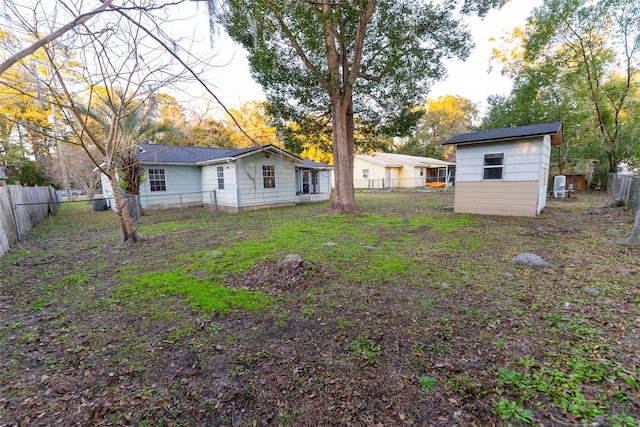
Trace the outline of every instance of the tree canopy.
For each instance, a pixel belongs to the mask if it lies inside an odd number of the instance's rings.
[[[640,93],[640,5],[634,0],[547,0],[533,12],[525,30],[514,33],[516,44],[496,51],[494,56],[503,66],[503,71],[515,78],[514,88],[509,97],[491,97],[489,112],[483,123],[483,127],[502,127],[554,120],[564,120],[566,145],[554,154],[562,171],[562,163],[572,157],[600,159],[609,171],[616,172],[621,162],[629,162],[640,157],[640,144],[637,137],[640,112],[637,99]]]
[[[336,189],[333,208],[341,212],[357,210],[353,187],[354,136],[356,125],[362,125],[381,133],[400,134],[415,125],[417,117],[410,113],[428,92],[431,83],[445,75],[443,60],[454,57],[465,58],[473,46],[465,25],[456,17],[456,13],[484,12],[501,2],[497,0],[464,1],[441,4],[403,0],[370,0],[358,2],[327,1],[321,2],[302,1],[241,0],[224,2],[227,6],[220,15],[229,34],[249,51],[249,61],[255,76],[264,89],[273,109],[271,114],[284,120],[302,123],[312,117],[330,117]]]

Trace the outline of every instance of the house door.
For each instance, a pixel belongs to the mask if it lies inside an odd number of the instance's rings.
[[[302,171],[302,194],[309,194],[310,190],[310,182],[309,171]]]
[[[387,168],[385,170],[385,176],[384,187],[386,188],[390,188],[392,185],[391,186],[390,170],[391,169]]]
[[[311,172],[311,192],[312,194],[316,194],[320,192],[318,178],[318,171],[314,170],[312,171]]]

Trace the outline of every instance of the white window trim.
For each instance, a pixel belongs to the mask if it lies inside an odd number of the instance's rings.
[[[483,153],[483,160],[482,181],[495,181],[504,180],[504,174],[505,152],[493,152],[491,153]],[[502,163],[498,165],[485,165],[486,160],[486,156],[490,156],[493,155],[502,155]],[[500,178],[485,178],[485,171],[488,169],[498,169],[498,167],[501,171]]]
[[[150,168],[147,172],[149,180],[149,188],[150,192],[155,192],[153,193],[162,192],[167,192],[167,187],[166,170],[163,168]],[[165,189],[153,189],[152,181],[156,183],[161,183],[161,185]],[[153,176],[156,179],[152,179],[152,174]]]

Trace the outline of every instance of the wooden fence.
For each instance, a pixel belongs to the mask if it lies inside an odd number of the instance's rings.
[[[17,185],[10,185],[8,186],[0,186],[0,256],[2,256],[22,238],[26,237],[31,229],[45,218],[53,209],[52,203],[55,199],[55,193],[52,187],[25,187]],[[20,205],[22,211],[26,212],[26,215],[22,215],[18,222],[16,222],[15,211],[14,206]]]
[[[634,213],[640,211],[640,176],[633,175],[609,173],[607,181],[607,193],[616,199],[620,199],[624,201],[627,208],[632,209]]]

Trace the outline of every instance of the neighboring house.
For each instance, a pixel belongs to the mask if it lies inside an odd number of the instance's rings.
[[[551,146],[562,144],[562,122],[549,123],[492,130],[458,135],[444,143],[444,145],[455,145],[457,149],[456,187],[454,205],[454,212],[484,214],[524,216],[535,216],[546,206]]]
[[[406,188],[423,187],[426,183],[439,182],[452,184],[455,176],[455,163],[432,158],[380,152],[369,155],[356,155],[354,159],[354,187],[361,189]]]
[[[331,192],[331,167],[324,164],[306,161],[273,145],[240,149],[231,149],[150,144],[138,144],[137,156],[145,171],[145,179],[140,189],[140,200],[143,208],[164,207],[177,204],[188,205],[212,204],[215,196],[219,210],[233,212],[270,207],[293,205],[297,203],[328,200]],[[102,176],[103,197],[111,199],[113,192],[107,178]]]

